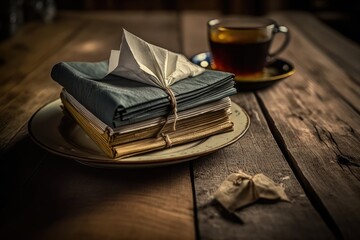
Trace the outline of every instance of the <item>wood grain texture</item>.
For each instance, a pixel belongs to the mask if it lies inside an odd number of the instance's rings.
[[[287,12],[289,13],[272,14],[271,16],[277,19],[286,18],[288,23],[289,22],[293,23],[304,36],[312,41],[316,46],[318,48],[325,52],[335,63],[345,70],[345,73],[360,85],[360,70],[359,66],[360,56],[360,50],[359,45],[343,36],[323,23],[315,19],[310,13],[302,12]]]
[[[356,239],[360,234],[359,228],[360,214],[353,214],[360,212],[360,171],[359,167],[360,161],[360,136],[359,132],[360,126],[360,119],[357,111],[360,101],[359,95],[360,89],[336,63],[332,62],[331,56],[324,52],[317,50],[316,45],[303,33],[298,32],[298,27],[292,22],[287,22],[285,17],[281,17],[282,23],[291,27],[293,35],[293,40],[283,56],[294,62],[297,71],[294,76],[268,90],[262,91],[258,93],[259,100],[268,118],[274,133],[288,158],[290,164],[312,200],[327,221],[337,233],[339,238]]]
[[[165,239],[170,237],[176,239],[195,239],[192,190],[188,164],[157,168],[125,170],[108,170],[94,169],[78,164],[72,160],[52,155],[36,146],[29,138],[25,124],[30,117],[40,106],[53,99],[58,98],[61,87],[51,80],[50,75],[51,66],[60,61],[100,61],[108,58],[111,49],[118,49],[121,39],[122,27],[153,43],[179,52],[177,21],[177,14],[164,14],[159,19],[156,14],[147,13],[142,19],[131,17],[129,13],[112,19],[107,17],[94,20],[83,18],[84,26],[62,46],[31,71],[16,85],[4,93],[11,96],[10,101],[1,103],[0,116],[0,145],[3,151],[1,155],[2,182],[6,184],[6,188],[2,188],[2,196],[7,204],[2,206],[1,216],[5,222],[1,225],[0,232],[1,237],[36,239]],[[61,22],[80,18],[78,13],[67,13],[60,16]]]
[[[311,204],[286,161],[268,127],[254,94],[250,93],[240,93],[231,98],[248,112],[251,118],[251,125],[247,134],[236,143],[211,155],[193,163],[194,179],[199,235],[203,239],[302,239],[306,238],[315,239],[326,239],[333,238],[331,231]],[[283,183],[286,187],[286,191],[293,203],[257,204],[241,210],[237,214],[243,222],[239,223],[234,217],[226,214],[213,202],[212,195],[223,180],[231,173],[236,172],[241,169],[251,174],[263,173],[278,183]],[[217,16],[213,13],[205,14],[190,12],[182,15],[183,48],[186,55],[190,56],[201,51],[207,50],[206,25],[207,20]]]
[[[79,20],[70,21],[65,19],[60,23],[59,21],[49,24],[45,24],[38,22],[33,22],[26,25],[11,38],[1,43],[0,48],[0,69],[1,77],[0,100],[1,106],[15,96],[8,93],[11,88],[19,84],[28,74],[45,61],[59,49],[69,41],[72,37],[81,27],[84,22]]]
[[[343,156],[356,164],[360,164],[359,151],[360,141],[359,137],[360,117],[350,107],[336,97],[336,93],[325,90],[312,79],[302,77],[301,70],[291,80],[279,84],[270,90],[259,93],[260,98],[267,111],[275,130],[289,155],[294,168],[308,192],[312,194],[320,206],[324,206],[326,212],[331,215],[331,220],[335,221],[341,232],[342,236],[349,239],[353,236],[359,236],[359,216],[352,214],[360,211],[359,199],[360,201],[359,167],[339,163],[339,157]]]
[[[287,25],[290,29],[292,38],[290,45],[282,56],[286,56],[291,61],[295,63],[295,68],[301,71],[304,78],[310,78],[319,83],[326,91],[339,93],[337,96],[347,101],[356,111],[360,112],[360,85],[356,80],[360,79],[360,74],[350,73],[356,63],[357,67],[360,58],[359,49],[355,50],[351,48],[348,49],[348,46],[355,47],[347,44],[345,40],[336,44],[338,47],[333,46],[331,54],[318,45],[321,44],[326,47],[328,41],[332,43],[332,37],[325,34],[324,36],[317,36],[315,43],[313,42],[314,34],[317,35],[317,31],[313,28],[311,23],[316,20],[309,21],[309,17],[307,14],[303,24],[298,22],[302,19],[303,15],[299,15],[298,20],[293,22],[292,18],[280,15],[274,15],[275,19],[280,23]],[[333,57],[338,51],[343,57],[347,56],[352,60],[348,67],[344,67],[346,61],[342,61],[339,65],[339,59]],[[321,32],[327,29],[325,26],[318,26],[320,32]],[[308,31],[313,32],[315,33],[313,34],[308,33]],[[307,31],[303,31],[303,29],[307,29]]]
[[[85,20],[93,22],[101,22],[105,28],[109,28],[111,32],[106,36],[117,36],[122,30],[124,28],[129,31],[150,43],[164,47],[172,51],[179,52],[181,47],[179,43],[180,36],[178,20],[179,16],[176,12],[152,11],[105,11],[107,12],[99,11],[82,12],[80,15],[78,12],[66,11],[67,12],[61,12],[61,18],[75,18],[79,20]],[[115,47],[119,50],[121,38],[118,41]]]
[[[242,93],[232,97],[233,101],[244,107],[251,117],[251,125],[246,135],[234,144],[211,155],[193,163],[196,200],[198,210],[197,214],[200,239],[332,239],[333,235],[312,205],[305,194],[281,152],[277,146],[259,106],[253,94]],[[213,202],[212,196],[223,180],[230,174],[238,171],[240,169],[250,174],[263,173],[279,184],[284,184],[287,194],[292,203],[280,202],[276,203],[260,202],[240,210],[237,213],[242,222],[237,221],[234,217],[227,214]]]
[[[190,178],[187,164],[157,168],[112,170],[91,168],[79,164],[70,159],[66,159],[45,153],[46,156],[35,174],[13,201],[1,215],[7,220],[0,229],[2,237],[14,239],[150,239],[166,239],[170,237],[176,239],[193,239],[195,235],[193,224],[193,215]],[[33,150],[23,152],[35,156]],[[34,143],[29,143],[35,149]]]

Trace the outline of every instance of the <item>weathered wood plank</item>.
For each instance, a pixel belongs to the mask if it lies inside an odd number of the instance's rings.
[[[289,81],[279,84],[271,90],[260,92],[259,96],[264,105],[275,130],[280,135],[297,174],[306,187],[306,191],[313,196],[313,200],[318,201],[316,205],[323,206],[341,230],[342,236],[349,239],[353,236],[359,236],[359,216],[353,213],[360,212],[360,199],[359,168],[354,166],[340,164],[339,157],[343,156],[356,164],[360,164],[359,153],[360,142],[358,129],[360,129],[360,118],[350,107],[336,97],[336,93],[325,90],[312,78],[304,78],[300,71]]]
[[[78,12],[66,11],[61,13],[60,17],[67,18],[75,18],[79,20],[88,20],[97,22],[99,21],[113,28],[109,34],[112,36],[118,34],[124,28],[142,38],[148,42],[156,45],[165,47],[170,50],[176,52],[180,51],[179,46],[179,39],[174,39],[171,34],[178,33],[178,24],[174,25],[173,21],[169,21],[169,15],[173,18],[178,19],[178,14],[174,12],[175,13],[160,11],[105,11],[107,12],[99,11],[82,12],[80,15]],[[115,46],[117,50],[120,45],[120,38],[118,44]],[[122,25],[117,24],[121,21]]]
[[[247,134],[237,142],[226,148],[193,163],[195,191],[199,232],[200,237],[206,239],[300,239],[308,238],[315,239],[328,239],[333,237],[331,232],[315,209],[314,209],[286,161],[268,127],[265,119],[253,93],[242,93],[231,98],[250,114],[251,120],[251,126]],[[218,210],[216,205],[212,204],[212,195],[220,184],[230,173],[236,172],[240,169],[253,174],[262,172],[276,181],[285,185],[287,193],[293,203],[256,204],[242,210],[238,213],[244,224],[232,221]],[[210,18],[215,17],[215,14],[204,15],[197,13],[187,13],[183,15],[182,24],[184,37],[183,42],[183,49],[188,56],[207,49],[206,28],[206,21]]]
[[[313,42],[316,46],[322,50],[338,65],[345,70],[345,73],[351,77],[354,81],[360,84],[360,69],[359,65],[360,57],[360,50],[359,45],[353,42],[340,34],[335,30],[327,26],[323,23],[315,19],[311,14],[304,12],[289,12],[284,14],[280,14],[279,16],[283,15],[288,20],[286,21],[291,22],[297,27],[299,31]],[[275,12],[272,16],[277,19],[277,14]]]
[[[196,203],[198,208],[197,217],[199,221],[199,234],[201,238],[208,239],[332,239],[333,235],[310,202],[276,144],[253,94],[246,94],[242,93],[232,98],[236,103],[245,108],[251,117],[251,126],[247,134],[234,144],[211,155],[193,163],[196,198]],[[276,182],[284,184],[287,193],[292,203],[281,202],[274,204],[255,204],[237,212],[243,223],[232,221],[216,205],[212,204],[212,196],[221,183],[230,173],[236,172],[240,169],[251,174],[263,173],[271,178]]]
[[[190,178],[187,163],[180,165],[158,168],[110,170],[104,169],[95,169],[83,166],[71,160],[47,154],[40,168],[23,190],[1,216],[7,220],[0,229],[1,234],[4,239],[109,239],[166,239],[170,236],[175,239],[191,239],[195,237],[193,222],[193,215]],[[34,156],[34,151],[24,152]],[[34,143],[29,143],[35,149]]]
[[[301,58],[301,61],[295,61],[295,68],[301,70],[305,78],[312,78],[316,81],[329,92],[338,92],[340,97],[344,99],[355,109],[360,113],[360,85],[351,79],[360,79],[360,75],[352,74],[352,78],[349,77],[348,69],[353,68],[354,62],[348,68],[344,67],[345,62],[344,60],[340,66],[339,61],[332,56],[338,51],[343,55],[348,54],[349,58],[355,59],[359,57],[358,51],[352,50],[345,51],[349,45],[348,46],[344,40],[343,45],[338,45],[339,47],[334,47],[330,55],[329,51],[322,50],[318,46],[319,42],[314,44],[312,34],[317,29],[310,28],[312,32],[308,34],[300,29],[308,29],[304,23],[298,23],[293,21],[291,17],[289,20],[286,16],[275,15],[275,19],[289,27],[291,32],[292,37],[291,44],[293,47],[288,48],[285,52],[286,56],[291,62]],[[324,47],[330,39],[326,34],[323,38],[319,36],[317,41],[321,41],[322,38]],[[319,25],[318,28],[321,33],[326,28],[324,26]],[[299,49],[303,49],[300,52]]]
[[[1,156],[2,168],[9,170],[2,177],[10,176],[10,181],[6,182],[11,189],[10,194],[3,192],[5,196],[9,197],[3,217],[7,221],[0,229],[1,236],[14,238],[53,239],[118,239],[141,238],[166,239],[170,236],[176,239],[194,239],[195,235],[191,179],[188,164],[149,169],[118,170],[114,171],[89,168],[74,162],[48,153],[30,141],[25,129],[21,130],[19,135],[13,137],[26,122],[36,109],[48,101],[58,97],[60,87],[50,79],[50,69],[57,61],[97,61],[105,59],[109,56],[110,50],[118,48],[121,38],[121,28],[123,27],[153,43],[171,49],[179,51],[177,16],[171,13],[158,19],[156,14],[148,13],[141,21],[137,18],[120,17],[115,20],[97,21],[88,20],[86,25],[63,46],[35,69],[7,93],[16,96],[10,101],[2,105],[0,112],[0,125],[1,147],[8,146]],[[71,20],[74,16],[66,15],[67,19]]]
[[[32,71],[66,43],[80,29],[84,21],[77,20],[71,21],[65,19],[62,22],[56,21],[50,24],[46,24],[38,22],[30,23],[26,25],[11,38],[1,43],[0,48],[0,72],[1,76],[0,101],[0,106],[14,98],[14,95],[9,94],[9,90],[13,87],[17,85]]]
[[[307,37],[297,31],[297,27],[292,23],[286,21],[286,17],[281,17],[282,23],[291,26],[294,38],[284,56],[294,62],[298,72],[292,77],[268,90],[259,92],[258,96],[275,135],[276,135],[296,174],[299,178],[313,202],[327,219],[338,227],[341,237],[348,239],[356,239],[360,234],[360,215],[355,213],[360,212],[360,186],[359,181],[360,171],[359,167],[360,161],[360,137],[359,133],[360,125],[359,115],[352,107],[358,110],[359,95],[359,88],[355,85],[350,85],[352,82],[347,75],[322,52],[316,49],[313,43],[309,42]],[[351,94],[350,90],[354,91],[350,99],[343,94]],[[343,99],[350,102],[352,106],[348,105]]]

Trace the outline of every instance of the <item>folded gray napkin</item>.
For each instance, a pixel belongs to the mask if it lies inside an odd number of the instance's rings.
[[[108,61],[94,63],[84,62],[62,62],[55,65],[52,70],[51,74],[52,78],[66,89],[80,103],[101,120],[109,126],[117,127],[169,114],[171,108],[167,93],[160,88],[133,81],[117,76],[111,75],[107,75],[108,67]],[[233,75],[230,73],[207,70],[205,72],[197,76],[184,79],[173,84],[171,88],[175,95],[178,106],[178,111],[182,111],[188,109],[221,99],[236,93],[236,89],[234,88]]]

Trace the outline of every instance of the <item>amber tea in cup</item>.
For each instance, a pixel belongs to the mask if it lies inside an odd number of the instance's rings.
[[[278,25],[275,21],[265,18],[250,17],[242,18],[233,18],[213,19],[208,22],[208,33],[210,48],[212,55],[211,67],[214,69],[234,73],[238,77],[254,77],[262,74],[267,64],[273,61],[275,56],[285,49],[289,41],[288,29],[284,26]],[[272,53],[269,53],[269,51],[274,35],[278,33],[284,33],[285,37],[284,41],[278,49]]]

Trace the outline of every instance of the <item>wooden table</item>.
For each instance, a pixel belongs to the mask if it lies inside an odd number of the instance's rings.
[[[230,146],[216,152],[193,161],[162,167],[112,170],[87,167],[73,160],[52,154],[39,147],[30,139],[27,129],[27,122],[35,111],[46,103],[58,98],[61,87],[51,80],[50,71],[53,65],[60,61],[95,61],[107,59],[111,49],[118,49],[123,27],[150,42],[176,52],[181,52],[188,56],[207,50],[205,22],[218,14],[214,12],[119,12],[93,13],[61,12],[56,20],[51,25],[34,22],[26,24],[14,37],[0,44],[0,128],[1,170],[1,219],[0,238],[5,239],[308,239],[360,239],[360,92],[360,48],[324,25],[308,14],[300,12],[276,12],[270,16],[290,28],[292,36],[291,44],[281,56],[295,64],[296,71],[294,75],[270,88],[260,91],[239,93],[231,98],[246,110],[251,119],[251,126],[245,136]],[[241,220],[221,210],[212,200],[213,193],[226,176],[241,169],[251,174],[263,173],[284,186],[291,202],[259,203],[243,209],[237,213]]]

